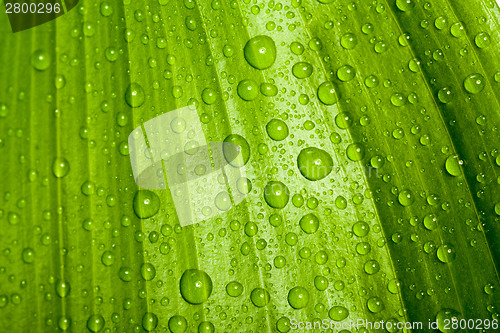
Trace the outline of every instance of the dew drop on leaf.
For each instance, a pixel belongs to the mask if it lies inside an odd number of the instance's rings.
[[[341,38],[340,43],[343,48],[348,49],[352,49],[357,45],[358,41],[356,35],[352,33],[345,33]]]
[[[57,178],[61,178],[65,176],[69,173],[70,169],[70,167],[69,163],[65,158],[61,157],[56,157],[53,163],[53,167],[52,169],[54,174]]]
[[[157,315],[151,312],[147,312],[143,315],[142,320],[142,326],[145,331],[149,332],[155,330],[158,324],[158,319]]]
[[[155,278],[156,274],[156,270],[154,266],[150,263],[143,263],[141,266],[141,276],[142,276],[144,280],[149,281]]]
[[[295,309],[301,309],[307,306],[307,305],[309,301],[309,292],[303,287],[298,286],[300,287],[295,287],[290,290],[288,294],[288,302],[291,307]]]
[[[365,155],[365,149],[362,144],[358,143],[353,143],[348,146],[346,150],[346,154],[348,158],[352,161],[359,161],[363,159]]]
[[[464,86],[465,90],[472,94],[476,94],[482,91],[486,85],[484,77],[480,74],[476,73],[470,75],[465,78],[464,82]]]
[[[178,315],[174,315],[169,319],[168,323],[168,327],[172,333],[182,333],[186,332],[188,325],[187,321],[184,316]]]
[[[47,69],[50,65],[51,61],[51,57],[49,53],[45,51],[41,50],[36,50],[32,55],[31,59],[31,63],[33,67],[37,70],[42,71]]]
[[[342,81],[345,82],[352,80],[355,77],[356,73],[355,69],[352,66],[348,65],[344,65],[337,70],[337,78]]]
[[[241,167],[247,163],[250,157],[250,147],[246,139],[240,135],[236,134],[230,134],[224,139],[224,143],[232,143],[230,144],[223,144],[223,153],[225,158],[228,163],[235,167]],[[242,159],[236,157],[241,154]]]
[[[452,262],[455,258],[456,257],[456,253],[455,249],[452,245],[448,244],[443,244],[438,248],[437,252],[437,256],[440,261],[444,263],[448,263]]]
[[[99,314],[93,314],[88,318],[87,323],[87,328],[92,332],[99,332],[103,329],[105,325],[105,321],[103,316]]]
[[[328,82],[325,82],[321,83],[317,90],[317,94],[318,98],[323,104],[328,105],[332,105],[336,103],[337,101],[337,95],[335,87],[334,87],[333,83],[326,81]]]
[[[140,84],[136,83],[131,83],[126,90],[125,95],[125,100],[128,105],[133,108],[139,107],[144,103],[145,99],[145,95],[143,87]]]
[[[314,214],[310,213],[305,215],[300,219],[299,224],[302,230],[303,231],[308,234],[312,234],[316,232],[318,230],[320,222],[318,217]]]
[[[275,62],[277,53],[275,44],[273,39],[267,36],[260,35],[255,37],[254,37],[247,42],[244,48],[244,56],[247,62],[253,67],[260,70],[266,69],[272,66]]]
[[[348,317],[349,316],[349,312],[345,307],[341,306],[334,306],[329,310],[328,314],[330,318],[331,319],[335,321],[341,321]]]
[[[490,35],[486,32],[481,32],[477,34],[475,38],[475,43],[478,48],[482,49],[488,47],[491,43],[491,39]]]
[[[259,88],[257,84],[254,80],[246,79],[241,81],[240,81],[237,87],[237,93],[240,98],[246,101],[251,101],[257,98],[257,97],[259,93]]]
[[[298,62],[293,65],[292,69],[292,73],[295,77],[299,79],[303,79],[308,77],[312,75],[313,71],[313,67],[310,63],[306,62]]]
[[[454,96],[453,93],[452,89],[449,87],[444,87],[438,91],[438,98],[442,103],[446,104],[452,101]]]
[[[367,307],[371,313],[377,313],[381,312],[384,308],[384,304],[381,298],[374,296],[376,297],[370,297],[367,302]]]
[[[267,123],[266,128],[267,133],[271,139],[275,140],[276,141],[281,141],[285,139],[288,135],[289,131],[288,127],[284,121],[277,119],[272,119]]]
[[[253,305],[260,308],[265,306],[269,303],[270,299],[270,295],[268,291],[262,288],[256,288],[252,290],[250,297],[251,301]]]
[[[230,281],[226,286],[226,291],[228,295],[232,297],[236,297],[240,296],[243,292],[243,288],[244,289],[242,284],[236,281]]]
[[[451,324],[453,322],[459,322],[460,318],[460,313],[457,311],[453,309],[446,308],[439,311],[436,316],[436,319],[438,326],[439,331],[445,333],[454,333],[459,331],[461,327],[457,325],[455,329]]]
[[[460,170],[460,166],[462,162],[463,161],[459,160],[458,156],[451,155],[449,156],[448,156],[445,162],[445,168],[448,173],[452,176],[456,177],[460,176],[461,172]]]
[[[404,190],[400,192],[398,196],[398,200],[401,205],[405,207],[410,206],[414,201],[414,197],[411,191],[409,190]]]
[[[144,219],[154,216],[158,211],[160,207],[160,199],[157,194],[151,191],[147,190],[139,190],[134,194],[133,204],[133,208],[135,213],[139,218]]]
[[[415,7],[415,1],[413,0],[396,0],[396,5],[401,11],[405,12],[409,11]]]
[[[201,270],[197,269],[188,269],[182,274],[180,281],[180,292],[182,296],[185,301],[191,304],[200,304],[206,301],[210,296],[212,292],[212,281],[209,275],[205,272]]]
[[[332,170],[333,166],[333,159],[329,153],[321,149],[314,147],[310,147],[302,150],[299,154],[297,160],[297,165],[300,172],[305,178],[309,180],[314,181],[320,180],[328,176]]]
[[[264,198],[266,202],[269,206],[273,208],[280,209],[284,208],[287,204],[289,200],[290,193],[288,187],[283,183],[279,181],[271,181],[267,183],[264,189]]]

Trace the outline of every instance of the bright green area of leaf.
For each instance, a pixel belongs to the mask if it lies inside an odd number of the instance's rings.
[[[422,322],[426,331],[429,320],[448,317],[498,319],[500,180],[499,134],[500,117],[499,8],[493,1],[393,1],[389,2],[313,1],[256,4],[249,1],[157,1],[141,2],[86,2],[51,23],[11,35],[5,14],[0,22],[2,34],[0,109],[1,197],[0,328],[18,332],[68,330],[73,332],[114,330],[133,331],[211,332],[212,324],[217,332],[287,332],[291,321],[350,320]],[[139,192],[132,175],[127,139],[133,129],[163,113],[195,103],[207,141],[223,141],[231,134],[241,135],[249,143],[250,157],[245,167],[253,189],[241,205],[223,215],[184,228],[179,225],[170,191]],[[289,197],[263,194],[269,182],[281,182],[290,192]],[[141,206],[138,198],[150,198],[149,206]]]

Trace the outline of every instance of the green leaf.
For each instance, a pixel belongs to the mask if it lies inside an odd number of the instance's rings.
[[[122,3],[100,2],[78,4],[75,9],[41,26],[12,34],[6,15],[2,16],[0,114],[0,194],[0,290],[0,329],[19,332],[56,331],[286,332],[296,329],[375,331],[374,323],[406,323],[405,331],[459,331],[445,326],[447,319],[480,319],[484,330],[495,330],[498,324],[500,229],[500,120],[499,7],[495,2],[465,1],[305,1],[255,3],[250,1],[126,1]],[[187,125],[201,128],[186,137],[238,145],[240,150],[223,150],[229,170],[247,173],[235,186],[246,198],[237,205],[235,187],[219,193],[217,186],[227,186],[221,176],[180,194],[169,176],[168,156],[161,155],[163,167],[158,174],[166,189],[138,187],[133,162],[157,156],[155,143],[176,138]],[[149,127],[164,115],[187,106],[196,111],[194,123],[179,120],[155,132]],[[208,217],[184,226],[177,198],[185,194],[189,199],[205,198],[192,207]],[[138,154],[128,136],[136,130],[148,156]],[[196,156],[196,143],[182,144],[176,152]],[[212,168],[218,164],[215,146],[210,146]],[[460,331],[479,331],[478,321]],[[234,207],[226,211],[230,197]]]

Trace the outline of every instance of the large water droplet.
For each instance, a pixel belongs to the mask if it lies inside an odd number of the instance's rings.
[[[264,198],[266,202],[269,206],[273,208],[280,209],[284,208],[287,204],[289,200],[290,193],[288,187],[283,183],[279,181],[271,181],[267,183],[264,189]]]
[[[225,158],[228,163],[235,167],[241,167],[247,163],[250,157],[250,147],[246,139],[240,135],[236,134],[230,134],[224,139],[224,143],[232,143],[230,144],[223,144],[223,153]],[[236,158],[240,153],[242,158]]]
[[[446,308],[441,310],[437,313],[436,320],[438,324],[438,328],[440,332],[447,333],[452,333],[457,332],[461,329],[459,325],[455,328],[452,327],[452,322],[456,321],[458,323],[460,319],[461,314],[457,311],[453,309]]]
[[[276,141],[281,141],[285,139],[288,135],[289,133],[288,125],[287,127],[286,123],[281,120],[277,119],[271,119],[266,126],[266,130],[270,138]]]
[[[250,297],[252,303],[257,307],[263,307],[267,305],[269,303],[270,299],[270,295],[268,291],[262,288],[256,288],[252,290]]]
[[[102,315],[98,314],[94,314],[90,316],[87,321],[87,328],[92,332],[97,332],[101,331],[104,327],[105,325],[105,321]]]
[[[253,67],[257,69],[262,70],[271,67],[274,63],[276,59],[276,47],[274,42],[272,38],[263,35],[259,35],[249,40],[246,44],[244,48],[244,56],[247,62]]]
[[[305,62],[297,62],[292,68],[292,72],[294,76],[300,79],[303,79],[308,77],[312,75],[313,70],[313,66],[309,63]]]
[[[180,292],[185,301],[191,304],[200,304],[206,301],[210,297],[212,290],[212,281],[210,277],[206,272],[196,269],[187,269],[183,274],[180,280]]]
[[[298,156],[297,161],[298,168],[300,172],[305,178],[309,180],[314,181],[320,180],[328,176],[332,170],[333,166],[333,159],[329,153],[325,151],[315,147],[309,147],[304,149],[300,152]]]
[[[288,302],[291,307],[295,309],[301,309],[307,306],[307,305],[309,301],[309,295],[308,291],[304,288],[299,286],[300,287],[295,287],[290,290],[288,294]]]
[[[461,173],[460,166],[462,162],[458,157],[458,156],[450,155],[446,160],[445,165],[446,171],[452,176],[456,176],[454,177],[460,176]]]
[[[51,61],[51,57],[49,53],[45,51],[41,50],[36,50],[32,55],[31,59],[31,63],[33,67],[37,70],[42,71],[47,69],[50,65]]]
[[[125,100],[127,104],[131,107],[136,108],[134,107],[139,107],[144,103],[145,99],[145,95],[143,87],[140,84],[136,83],[131,83],[128,87],[125,93]]]
[[[476,94],[482,91],[484,88],[486,84],[484,77],[480,74],[478,73],[468,75],[464,81],[464,87],[469,93]]]
[[[61,157],[56,157],[53,163],[53,172],[56,177],[61,178],[65,176],[69,173],[70,169],[70,167],[69,163],[65,158]]]
[[[456,253],[455,249],[452,245],[448,244],[443,244],[438,248],[437,252],[437,256],[440,261],[444,263],[448,263],[452,262],[455,258],[456,257]]]
[[[332,105],[336,103],[337,101],[337,95],[336,90],[333,84],[333,83],[326,81],[328,82],[324,82],[318,87],[317,92],[318,99],[324,104],[327,105]]]
[[[145,219],[155,215],[158,211],[160,206],[160,199],[157,194],[151,191],[147,190],[138,190],[135,194],[133,201],[133,209],[138,218]]]
[[[317,231],[319,227],[320,222],[318,217],[312,213],[311,213],[304,215],[300,220],[299,224],[301,228],[305,233],[310,234],[311,234]]]
[[[147,312],[143,315],[142,320],[142,326],[144,329],[144,330],[149,332],[155,330],[158,324],[158,318],[155,313],[149,312]]]
[[[240,98],[246,101],[251,101],[257,98],[259,92],[259,88],[256,82],[252,80],[246,79],[241,81],[240,81],[237,87],[237,93]]]

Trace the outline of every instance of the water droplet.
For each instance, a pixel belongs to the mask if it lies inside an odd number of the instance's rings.
[[[314,284],[315,286],[319,291],[323,291],[327,289],[329,284],[328,280],[326,277],[322,276],[316,276],[314,280]]]
[[[298,156],[297,161],[298,168],[300,172],[305,178],[309,180],[314,181],[320,180],[328,176],[332,170],[333,166],[333,160],[330,154],[325,151],[315,147],[310,147],[302,150],[301,151]]]
[[[299,55],[303,54],[303,53],[305,49],[303,45],[299,42],[293,42],[290,44],[290,48],[291,52],[295,54],[295,55]]]
[[[143,87],[140,84],[136,83],[131,83],[126,90],[125,95],[125,100],[128,105],[133,108],[139,107],[144,103],[145,99],[145,95]]]
[[[367,235],[369,233],[370,229],[369,225],[366,222],[362,221],[357,221],[353,226],[352,230],[355,235],[359,237],[363,237]]]
[[[222,191],[216,195],[214,202],[217,208],[222,211],[226,211],[231,208],[232,202],[231,204],[231,199],[229,193],[225,191]]]
[[[337,76],[339,80],[346,82],[351,80],[355,77],[356,73],[354,68],[352,66],[348,65],[344,65],[337,70]]]
[[[252,290],[250,297],[251,301],[254,305],[255,306],[260,308],[265,306],[269,303],[270,299],[270,295],[268,291],[262,288],[256,288]]]
[[[180,292],[182,296],[185,301],[191,304],[200,304],[206,301],[210,297],[212,290],[212,281],[209,275],[205,272],[201,270],[195,269],[187,269],[183,274],[180,280]]]
[[[250,147],[246,139],[240,135],[236,134],[230,134],[224,139],[224,143],[232,143],[230,144],[223,144],[223,153],[226,160],[229,164],[235,167],[241,167],[247,163],[250,157]],[[236,158],[240,153],[242,158]]]
[[[236,297],[240,296],[243,292],[244,289],[242,284],[236,281],[230,281],[226,286],[226,291],[228,295],[232,297]]]
[[[406,103],[406,99],[404,95],[400,93],[395,93],[393,94],[392,94],[390,99],[392,104],[395,106],[400,107],[405,105]]]
[[[412,192],[409,190],[404,190],[400,192],[398,196],[398,200],[402,206],[406,207],[411,205],[414,202],[414,198]]]
[[[301,228],[304,232],[308,234],[312,234],[316,232],[318,230],[320,221],[318,217],[312,213],[310,213],[305,215],[301,218],[299,223]]]
[[[135,194],[133,201],[133,208],[135,213],[139,218],[144,219],[154,216],[158,211],[160,207],[160,199],[157,194],[151,191],[147,190],[138,190]]]
[[[281,209],[285,207],[289,200],[290,193],[288,187],[280,181],[271,181],[267,183],[264,189],[264,198],[266,202],[269,206],[277,209]]]
[[[490,35],[486,32],[481,32],[477,34],[475,38],[475,43],[477,47],[482,49],[488,47],[491,43],[491,39]]]
[[[330,318],[331,319],[335,321],[341,321],[348,317],[349,316],[349,312],[345,307],[341,306],[335,306],[330,309],[328,314]]]
[[[411,0],[398,0],[396,1],[396,5],[401,11],[405,12],[409,11],[415,7],[415,1]]]
[[[205,88],[202,92],[202,96],[201,94],[202,99],[205,104],[210,105],[215,103],[217,99],[217,94],[215,90],[211,88]]]
[[[97,332],[101,331],[104,327],[105,325],[105,321],[102,315],[98,314],[94,314],[90,316],[87,321],[87,328],[92,332]]]
[[[482,91],[486,85],[484,77],[480,74],[476,73],[474,74],[468,75],[464,81],[464,86],[465,88],[469,93],[476,94]]]
[[[370,297],[367,302],[367,308],[373,313],[377,313],[381,312],[384,308],[384,304],[381,298],[377,297]]]
[[[70,167],[69,163],[65,158],[61,157],[56,157],[53,163],[53,172],[56,177],[61,178],[65,176],[69,173],[70,169]]]
[[[285,139],[288,135],[289,133],[288,125],[287,127],[286,123],[281,120],[277,119],[273,119],[268,122],[266,126],[266,130],[270,138],[276,141],[281,141]]]
[[[174,315],[169,319],[168,323],[168,327],[172,333],[183,333],[187,330],[188,324],[186,319],[182,316],[178,315]]]
[[[249,40],[246,44],[244,48],[244,56],[247,62],[253,67],[260,70],[266,69],[272,66],[276,59],[276,47],[274,42],[272,38],[263,35],[259,35]]]
[[[453,92],[450,87],[444,87],[438,91],[438,98],[441,102],[445,104],[451,102],[453,98]]]
[[[345,33],[341,38],[340,42],[341,46],[345,48],[346,49],[352,49],[357,45],[358,41],[356,35],[352,33]]]
[[[35,259],[35,251],[31,248],[27,247],[29,248],[25,248],[22,253],[22,258],[25,263],[32,263]]]
[[[308,77],[312,75],[313,71],[313,67],[310,63],[304,62],[299,62],[295,64],[294,64],[292,68],[292,73],[296,78],[303,79]]]
[[[259,88],[256,82],[252,80],[246,79],[241,81],[240,81],[237,87],[237,93],[240,98],[246,101],[251,101],[257,98],[259,92]]]
[[[349,145],[346,150],[347,157],[352,161],[359,161],[363,159],[365,155],[365,149],[362,144],[358,143],[354,143]]]
[[[102,255],[101,258],[101,262],[106,266],[112,266],[115,260],[115,256],[113,252],[109,251],[105,251]]]
[[[434,230],[438,227],[438,223],[437,218],[434,214],[428,214],[424,217],[423,224],[424,222],[424,227],[429,230]]]
[[[437,313],[436,320],[438,324],[438,328],[440,332],[447,333],[451,333],[458,332],[460,329],[459,324],[457,328],[452,328],[454,327],[450,324],[454,322],[455,322],[459,323],[460,319],[460,313],[457,311],[453,309],[446,308],[441,310]]]
[[[144,330],[149,332],[155,330],[158,324],[158,319],[157,315],[151,312],[147,312],[143,315],[142,320],[142,326]]]
[[[301,309],[307,306],[307,305],[309,301],[309,295],[308,291],[304,288],[299,286],[300,287],[295,287],[290,290],[288,294],[288,302],[291,307],[295,309]]]
[[[450,31],[451,35],[457,38],[458,38],[464,35],[465,33],[463,25],[459,22],[452,24],[451,28],[450,26]]]
[[[380,266],[377,260],[370,260],[365,263],[364,268],[365,272],[370,275],[376,274],[380,270]]]
[[[337,101],[337,95],[336,90],[333,84],[333,83],[326,81],[328,82],[324,82],[318,87],[317,92],[318,99],[324,104],[327,105],[332,105],[336,103]]]
[[[443,244],[438,248],[437,252],[437,256],[440,261],[444,263],[448,263],[453,261],[456,257],[456,253],[455,249],[452,245],[448,244]]]
[[[144,280],[149,281],[155,278],[156,274],[156,270],[154,266],[150,263],[142,263],[140,271],[141,271],[141,275]]]
[[[45,51],[41,50],[36,50],[32,55],[31,59],[31,63],[33,67],[37,70],[41,71],[45,70],[50,66],[51,62],[51,57],[49,53]]]

